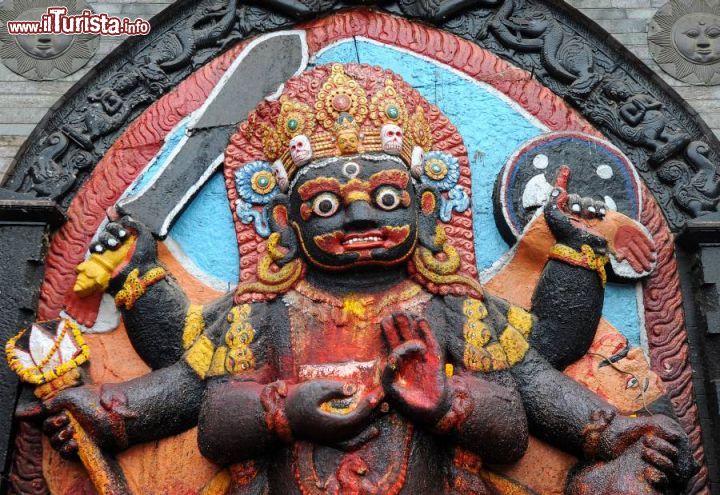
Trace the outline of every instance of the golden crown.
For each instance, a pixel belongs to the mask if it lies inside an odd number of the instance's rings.
[[[280,98],[280,110],[273,125],[265,122],[249,122],[249,129],[253,134],[259,125],[263,149],[267,160],[271,162],[281,161],[289,179],[293,177],[299,168],[313,160],[372,152],[384,152],[400,156],[412,168],[415,161],[422,160],[422,152],[430,151],[432,144],[431,130],[422,107],[418,105],[410,113],[405,100],[399,93],[393,80],[389,76],[373,94],[367,94],[361,84],[348,75],[341,64],[334,64],[329,75],[315,95],[310,95],[310,100],[314,100],[314,105],[292,100],[285,95]]]

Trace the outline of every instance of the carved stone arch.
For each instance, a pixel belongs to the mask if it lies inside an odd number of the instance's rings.
[[[308,24],[349,9],[372,9],[417,21],[419,26],[428,24],[467,40],[532,75],[534,80],[552,91],[630,158],[650,193],[644,221],[664,250],[665,270],[645,288],[646,307],[655,307],[659,339],[656,367],[666,381],[677,383],[677,413],[690,413],[685,424],[702,456],[699,423],[702,427],[710,473],[718,473],[713,442],[717,431],[717,399],[711,387],[720,375],[704,357],[717,355],[717,345],[702,332],[714,333],[717,278],[710,268],[718,253],[704,246],[718,241],[716,213],[720,197],[720,184],[716,177],[720,143],[707,126],[675,92],[601,28],[559,0],[522,0],[358,2],[280,0],[246,3],[235,0],[209,0],[201,3],[186,1],[170,6],[152,21],[153,28],[149,36],[124,43],[80,81],[43,119],[21,150],[0,193],[0,229],[37,251],[28,257],[8,243],[1,252],[3,266],[23,267],[11,281],[3,282],[17,295],[2,307],[10,317],[0,327],[1,342],[33,319],[38,293],[22,287],[40,288],[45,237],[59,225],[59,212],[73,214],[69,207],[109,149],[152,104],[176,90],[183,81],[247,39],[259,34]],[[691,347],[687,348],[685,324],[679,300],[680,282],[675,261],[675,235],[687,231],[688,244],[679,250],[680,278],[684,278],[683,301],[687,315]],[[509,17],[532,19],[542,26],[518,40]],[[639,95],[638,104],[652,107],[650,115],[634,120],[622,107]],[[37,439],[20,427],[17,451],[37,449]],[[694,480],[690,493],[708,493],[708,471],[704,468]],[[0,441],[10,433],[10,407],[0,419]],[[699,252],[699,272],[691,272],[691,264]],[[107,106],[102,99],[111,95],[119,105]],[[8,390],[6,404],[14,403],[15,390]],[[705,299],[695,305],[693,289]],[[2,364],[3,382],[10,372]],[[689,383],[693,379],[696,389],[694,398]],[[48,317],[56,308],[43,309]]]

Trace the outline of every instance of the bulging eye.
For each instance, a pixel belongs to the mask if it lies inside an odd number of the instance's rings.
[[[339,205],[339,198],[333,193],[326,192],[318,195],[313,199],[312,205],[312,209],[315,214],[321,217],[329,217],[337,212]]]
[[[720,28],[714,26],[707,30],[706,33],[710,38],[715,38],[720,37]]]
[[[396,188],[388,186],[379,188],[375,196],[375,202],[382,210],[391,211],[398,207],[401,201],[401,192],[396,189]]]
[[[699,31],[695,29],[693,29],[686,31],[684,34],[689,37],[692,38],[697,38],[700,34],[700,32]]]
[[[635,388],[639,387],[639,382],[637,378],[633,376],[634,377],[629,377],[626,382],[626,389]]]

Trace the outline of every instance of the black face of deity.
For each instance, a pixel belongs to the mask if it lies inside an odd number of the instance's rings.
[[[389,159],[376,161],[357,157],[337,160],[325,166],[314,169],[310,166],[293,187],[289,200],[289,221],[299,237],[303,254],[312,265],[323,269],[340,270],[367,265],[394,265],[405,261],[413,251],[417,238],[418,212],[414,186],[407,168],[401,163]]]

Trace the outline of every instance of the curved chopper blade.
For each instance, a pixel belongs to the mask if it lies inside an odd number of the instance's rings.
[[[147,226],[159,237],[165,237],[172,221],[182,208],[222,162],[223,153],[230,137],[237,127],[263,99],[272,97],[281,91],[285,81],[304,70],[308,61],[308,53],[304,31],[281,31],[259,37],[248,45],[235,60],[201,108],[194,114],[186,132],[168,160],[154,178],[136,194],[120,201],[117,208],[120,213],[129,215]]]

